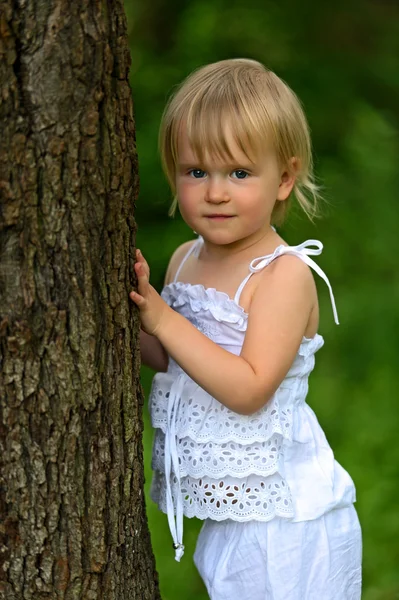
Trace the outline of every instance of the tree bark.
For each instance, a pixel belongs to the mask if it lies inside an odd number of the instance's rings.
[[[0,390],[0,598],[10,600],[78,599],[93,600],[158,599],[159,594],[145,511],[143,486],[142,415],[143,396],[139,380],[138,314],[127,296],[134,281],[133,264],[135,237],[134,206],[138,185],[133,109],[128,77],[130,62],[122,0],[6,0],[1,3],[0,30]]]

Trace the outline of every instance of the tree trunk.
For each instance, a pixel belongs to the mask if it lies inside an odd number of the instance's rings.
[[[132,266],[135,234],[134,203],[138,187],[134,124],[128,76],[130,61],[122,0],[4,0],[0,5],[0,229],[0,599],[5,600],[81,600],[157,599],[159,594],[144,505],[142,450],[142,393],[139,380],[138,315],[127,296],[134,279]]]

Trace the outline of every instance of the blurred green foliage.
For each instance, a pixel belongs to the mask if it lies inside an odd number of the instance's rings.
[[[158,126],[165,101],[175,86],[197,66],[225,58],[243,56],[258,59],[287,81],[302,100],[312,130],[316,170],[328,202],[324,218],[313,225],[294,210],[281,233],[292,245],[309,238],[322,239],[326,249],[318,261],[333,283],[341,325],[335,328],[324,282],[318,282],[321,306],[320,330],[327,343],[317,356],[317,367],[311,378],[308,402],[314,408],[340,463],[351,473],[357,488],[357,508],[364,534],[364,600],[391,600],[399,597],[399,384],[398,371],[399,345],[398,210],[399,166],[398,108],[399,104],[399,3],[394,0],[337,0],[333,3],[305,0],[299,4],[293,0],[278,3],[267,0],[190,0],[151,0],[125,0],[132,60],[131,83],[134,99],[141,186],[136,212],[138,227],[137,243],[150,263],[153,283],[160,291],[168,260],[176,246],[194,236],[179,216],[171,220],[167,215],[171,197],[161,170],[157,149]],[[175,562],[166,519],[148,499],[148,513],[163,600],[203,600],[208,597],[191,559],[201,522],[185,519],[186,554],[180,564]],[[151,476],[150,463],[152,433],[146,409],[145,450],[147,493]],[[148,395],[152,372],[143,367],[143,384]]]

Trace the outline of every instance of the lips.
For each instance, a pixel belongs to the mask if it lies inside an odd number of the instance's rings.
[[[207,218],[220,218],[222,219],[227,218],[231,218],[234,216],[232,215],[214,214],[210,214],[212,215],[206,215]]]

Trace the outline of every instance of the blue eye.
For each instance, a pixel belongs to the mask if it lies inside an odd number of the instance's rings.
[[[249,175],[247,171],[240,169],[236,169],[238,170],[233,171],[233,173],[237,179],[246,179]]]
[[[189,173],[190,175],[195,178],[202,178],[205,176],[206,172],[200,169],[193,169],[189,171]]]

